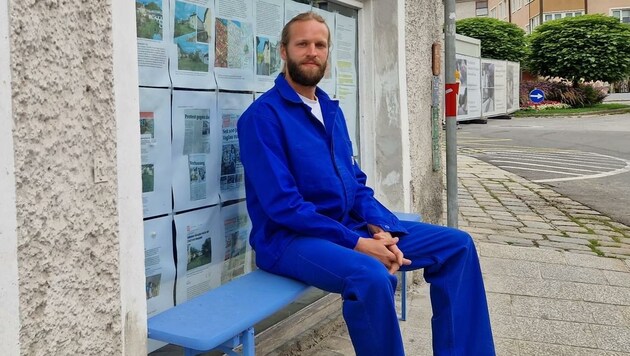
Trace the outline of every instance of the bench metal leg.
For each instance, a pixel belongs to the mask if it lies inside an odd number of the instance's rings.
[[[407,290],[406,271],[402,271],[401,274],[401,315],[399,316],[399,320],[406,321],[406,315],[407,313],[406,309],[407,295]]]
[[[243,331],[242,338],[243,352],[243,356],[254,356],[255,354],[255,342],[254,329],[255,328],[251,327],[244,332]]]

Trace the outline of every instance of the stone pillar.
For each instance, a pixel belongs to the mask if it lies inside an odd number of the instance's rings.
[[[2,123],[0,130],[0,190],[2,194],[0,240],[3,270],[0,274],[1,307],[9,306],[9,322],[0,329],[0,339],[4,354],[6,342],[12,355],[139,355],[146,352],[146,303],[144,299],[142,212],[140,178],[140,150],[138,136],[138,101],[134,2],[86,0],[58,0],[36,1],[9,0],[0,10],[0,110]]]
[[[432,44],[437,41],[442,43],[443,11],[443,5],[441,1],[407,1],[405,6],[406,20],[405,28],[406,34],[406,85],[407,89],[410,144],[411,170],[411,184],[412,210],[421,213],[425,222],[440,223],[442,219],[442,206],[443,178],[445,163],[442,158],[440,171],[434,172],[432,168],[432,137],[431,116],[432,70],[431,66],[432,58]],[[445,85],[442,72],[441,89]],[[439,95],[444,95],[442,89]]]

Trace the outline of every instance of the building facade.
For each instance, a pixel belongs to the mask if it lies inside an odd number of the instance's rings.
[[[457,19],[485,16],[513,23],[530,33],[539,25],[544,22],[561,18],[578,16],[586,14],[602,14],[615,17],[624,23],[630,23],[630,0],[486,0],[463,0],[457,2]],[[487,12],[482,10],[472,10],[487,8]]]
[[[5,355],[141,355],[146,353],[146,300],[144,259],[142,184],[140,174],[141,159],[136,28],[136,5],[131,1],[78,0],[37,2],[10,0],[0,2],[0,175],[0,262],[0,347]],[[333,2],[358,10],[358,65],[360,113],[360,153],[363,165],[379,198],[392,209],[419,212],[427,222],[441,221],[442,172],[432,170],[431,103],[431,45],[442,39],[443,7],[439,0],[339,0]]]

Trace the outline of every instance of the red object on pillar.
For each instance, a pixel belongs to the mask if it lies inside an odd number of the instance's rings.
[[[457,113],[457,97],[459,89],[459,83],[447,83],[445,86],[445,115],[448,117],[456,117]]]

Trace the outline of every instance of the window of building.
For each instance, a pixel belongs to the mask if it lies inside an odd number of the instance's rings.
[[[584,11],[575,11],[573,12],[563,12],[545,13],[544,16],[543,22],[552,21],[550,20],[555,20],[567,17],[575,17],[580,16],[584,14]]]
[[[612,16],[617,18],[623,23],[630,23],[630,8],[625,8],[627,9],[613,9],[611,10],[611,14]]]
[[[534,16],[536,17],[530,18],[527,33],[531,33],[539,24],[540,26],[540,20],[539,16]]]
[[[476,1],[476,15],[477,17],[481,17],[488,16],[488,1],[478,1],[480,0]]]

